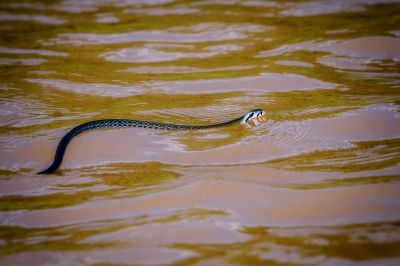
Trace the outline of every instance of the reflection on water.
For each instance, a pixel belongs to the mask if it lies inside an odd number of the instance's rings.
[[[195,47],[191,45],[178,45],[162,44],[152,45],[148,44],[141,48],[131,48],[123,49],[118,51],[106,53],[102,57],[109,61],[122,62],[155,62],[170,61],[185,58],[204,58],[211,57],[228,53],[234,51],[238,51],[242,50],[242,47],[235,45],[223,45],[209,46],[202,49],[204,51],[195,53],[186,52],[187,50],[191,50]],[[165,49],[173,48],[175,52],[161,51]],[[178,52],[176,51],[181,49],[184,51]]]
[[[367,11],[367,7],[371,5],[383,4],[394,3],[398,3],[398,0],[354,0],[350,1],[344,0],[322,0],[318,1],[311,1],[297,4],[295,3],[288,5],[290,7],[280,12],[285,15],[296,16],[312,16],[316,15],[337,13],[346,12],[358,12]]]
[[[48,51],[50,50],[34,49],[24,49],[12,48],[0,47],[0,53],[3,54],[31,54],[47,56],[67,56],[67,53]]]
[[[63,0],[46,3],[7,0],[0,3],[0,84],[0,265],[166,265],[400,265],[400,164],[399,79],[400,67],[399,0],[324,0],[294,1],[228,0],[219,1],[129,0]],[[232,120],[255,108],[262,108],[266,115],[250,122],[197,131],[167,131],[138,128],[89,132],[74,139],[70,144],[59,172],[51,175],[35,175],[52,160],[58,142],[69,129],[86,121],[107,118],[122,118],[195,125],[212,124]]]
[[[0,21],[4,22],[13,21],[37,22],[40,23],[54,25],[64,24],[66,22],[65,21],[59,18],[53,16],[39,15],[18,14],[7,13],[5,12],[1,12],[0,15]]]
[[[204,23],[203,23],[187,27],[174,27],[167,30],[136,31],[124,33],[101,34],[89,33],[66,33],[62,34],[43,43],[47,45],[64,44],[70,44],[78,46],[83,45],[121,44],[123,43],[144,42],[163,42],[190,43],[205,42],[229,40],[244,39],[252,33],[262,32],[269,29],[266,27],[249,23],[245,24]]]
[[[400,59],[400,52],[398,48],[400,41],[398,38],[390,37],[375,36],[373,37],[369,37],[359,38],[341,42],[329,41],[319,43],[311,42],[306,42],[288,45],[285,45],[274,50],[260,53],[261,56],[274,56],[290,52],[305,50],[306,51],[319,51],[330,52],[335,55],[369,59],[378,59],[382,60],[387,59],[396,60]]]
[[[124,12],[129,13],[131,13],[141,15],[151,15],[155,16],[172,15],[183,15],[195,13],[200,12],[200,10],[195,8],[183,7],[178,7],[176,8],[149,8],[143,9],[139,8],[129,9],[124,10]]]

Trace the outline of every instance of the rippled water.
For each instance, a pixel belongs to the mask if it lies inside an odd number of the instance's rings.
[[[109,0],[19,1],[5,0],[0,3],[0,91],[0,265],[157,265],[168,264],[191,265],[400,265],[400,0],[328,0],[294,1],[230,0],[216,1],[132,0]],[[205,124],[230,120],[254,108],[263,108],[267,113],[265,123],[251,127],[236,125],[194,132],[160,131],[140,128],[92,132],[76,138],[69,147],[59,173],[44,176],[34,174],[50,164],[59,139],[70,129],[80,123],[101,118],[127,118],[186,124]]]

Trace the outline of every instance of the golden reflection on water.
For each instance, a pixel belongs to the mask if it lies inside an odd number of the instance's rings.
[[[161,0],[139,1],[86,1],[62,0],[49,3],[6,1],[0,2],[0,91],[0,265],[163,265],[400,265],[399,116],[400,3],[395,0],[317,1],[187,1]],[[79,136],[70,143],[59,173],[44,176],[34,174],[50,164],[59,139],[71,128],[86,121],[107,118],[125,118],[194,125],[212,124],[234,119],[255,108],[262,108],[266,114],[247,123],[196,131],[161,131],[139,128],[92,132]]]

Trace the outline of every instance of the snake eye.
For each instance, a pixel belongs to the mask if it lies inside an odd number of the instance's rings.
[[[254,113],[252,111],[245,120],[246,123],[249,119],[253,117]]]

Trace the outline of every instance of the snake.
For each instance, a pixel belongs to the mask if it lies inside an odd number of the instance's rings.
[[[248,112],[244,115],[238,118],[225,122],[207,125],[189,125],[155,122],[141,120],[121,119],[105,119],[90,121],[79,125],[73,128],[62,138],[58,144],[52,164],[46,169],[37,173],[38,174],[50,174],[55,172],[61,164],[68,145],[74,137],[82,133],[95,130],[125,128],[146,128],[164,130],[197,130],[221,127],[240,122],[245,124],[248,120],[256,118],[265,114],[265,112],[261,109],[255,109]]]

